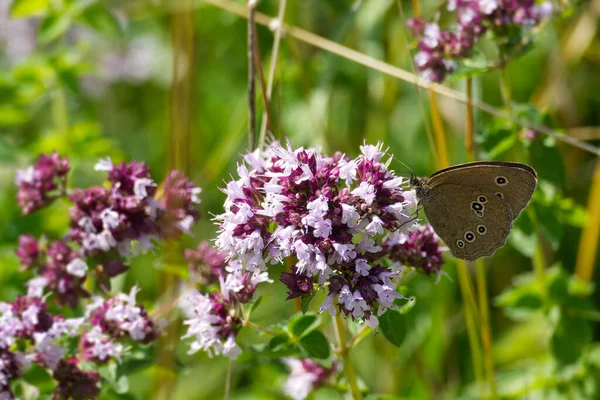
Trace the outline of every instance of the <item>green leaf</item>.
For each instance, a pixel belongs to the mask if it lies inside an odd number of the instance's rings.
[[[269,350],[276,351],[280,350],[285,346],[289,345],[291,343],[288,335],[284,333],[275,336],[270,340],[268,346]]]
[[[70,13],[62,13],[60,14],[56,14],[48,15],[41,21],[38,32],[38,40],[43,44],[47,44],[61,37],[68,29],[71,25],[72,21]]]
[[[292,336],[299,338],[307,334],[315,329],[319,326],[321,322],[320,317],[312,313],[308,314],[301,314],[294,317],[289,321],[288,326],[289,331]]]
[[[84,9],[78,17],[79,20],[95,29],[95,30],[108,36],[117,37],[121,36],[123,32],[117,19],[110,12],[106,7],[99,3],[98,3]]]
[[[300,343],[301,348],[307,352],[311,358],[324,359],[328,358],[330,354],[330,346],[329,342],[322,332],[316,330],[307,334],[301,338]]]
[[[577,361],[582,355],[584,350],[592,338],[592,332],[590,324],[585,320],[571,317],[563,310],[562,310],[557,324],[551,339],[551,348],[555,359],[561,364],[571,364]]]
[[[301,310],[303,314],[306,314],[308,310],[309,305],[313,298],[314,298],[314,293],[313,295],[307,296],[303,296],[300,301],[301,301]]]
[[[569,283],[569,276],[562,269],[557,272],[551,276],[548,285],[548,294],[550,299],[555,303],[560,305],[565,303],[569,296],[569,291],[568,287]]]
[[[33,16],[42,15],[47,12],[50,5],[50,0],[13,0],[11,8],[11,14],[10,14],[12,18],[24,18]]]
[[[260,296],[254,300],[248,313],[248,320],[252,314],[258,307],[268,296]]]
[[[379,326],[384,336],[388,341],[396,346],[400,346],[404,341],[406,334],[406,324],[405,319],[399,311],[395,309],[390,309],[378,318],[379,320]]]
[[[513,230],[509,236],[509,241],[512,247],[513,247],[522,254],[530,258],[534,256],[537,243],[537,236],[533,225],[527,213],[522,213],[515,222]]]
[[[566,184],[566,171],[561,154],[552,142],[547,142],[544,137],[538,135],[531,144],[530,151],[530,164],[536,169],[540,180],[545,180],[554,184],[560,188],[564,188]]]

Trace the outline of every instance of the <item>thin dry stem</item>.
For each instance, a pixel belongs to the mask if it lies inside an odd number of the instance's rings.
[[[294,26],[283,24],[282,31],[288,35],[311,45],[373,69],[388,75],[436,92],[441,95],[467,105],[468,100],[464,94],[443,85],[432,83],[421,77],[372,57],[367,56],[359,52]],[[567,136],[562,136],[546,126],[531,123],[525,119],[516,117],[495,107],[479,101],[473,101],[474,107],[497,117],[505,119],[542,134],[547,135],[578,148],[600,156],[600,148],[588,144]],[[215,6],[244,18],[248,18],[248,13],[246,8],[228,0],[198,0],[204,3]],[[273,19],[261,13],[256,13],[256,22],[267,27]]]
[[[254,52],[256,38],[255,37],[255,14],[256,16],[255,4],[252,0],[248,0],[247,16],[248,22],[247,27],[248,45],[247,43],[248,61],[248,107],[249,117],[248,142],[249,150],[254,151],[256,140],[256,103],[255,94],[256,90],[255,85],[255,69],[256,65],[255,58],[255,50]]]
[[[581,279],[587,281],[592,280],[598,245],[598,239],[600,235],[600,158],[598,158],[596,164],[588,202],[588,220],[586,225],[582,232],[580,241],[576,265],[576,275]]]
[[[275,30],[269,70],[269,74],[267,84],[266,98],[270,105],[275,75],[282,32],[282,26],[283,24],[286,6],[286,0],[280,0],[277,20],[279,21]],[[259,149],[263,149],[265,144],[267,125],[267,116],[265,111],[262,117],[259,141]]]

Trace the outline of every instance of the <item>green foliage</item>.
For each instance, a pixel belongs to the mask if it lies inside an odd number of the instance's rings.
[[[23,59],[9,60],[4,54],[4,42],[0,44],[0,264],[1,301],[12,301],[21,291],[30,273],[21,271],[14,252],[19,234],[31,233],[59,238],[67,233],[67,205],[58,202],[38,215],[23,217],[15,204],[14,173],[42,153],[56,150],[71,157],[74,187],[102,184],[93,167],[98,158],[110,156],[116,161],[136,159],[149,164],[157,181],[164,176],[175,139],[172,132],[178,122],[170,103],[174,58],[170,46],[175,30],[172,11],[149,1],[126,3],[88,0],[13,0],[10,11],[13,20],[23,22],[35,17],[35,50]],[[513,123],[475,111],[476,158],[488,160],[513,160],[531,164],[539,174],[539,185],[530,204],[517,219],[508,244],[488,260],[489,295],[500,293],[490,310],[496,383],[500,399],[600,399],[599,297],[592,284],[573,278],[580,230],[590,219],[586,207],[594,158]],[[273,136],[299,146],[321,145],[325,151],[356,155],[365,138],[370,144],[382,139],[395,156],[390,167],[402,174],[409,173],[399,160],[424,177],[438,167],[427,141],[428,116],[422,113],[421,98],[412,85],[283,35],[272,96]],[[464,302],[451,256],[438,283],[419,275],[406,273],[399,292],[415,297],[380,316],[377,335],[349,321],[348,340],[355,339],[350,355],[371,399],[480,399],[462,312]],[[247,52],[245,20],[200,2],[192,13],[193,55],[179,53],[180,70],[192,71],[189,144],[189,173],[202,188],[201,223],[184,241],[187,248],[216,236],[211,216],[222,212],[224,195],[217,189],[233,173],[247,142]],[[274,282],[246,306],[246,319],[268,330],[258,331],[248,324],[239,332],[240,341],[246,352],[233,364],[232,399],[280,399],[288,372],[279,360],[284,357],[309,358],[325,366],[339,368],[325,388],[310,396],[316,400],[337,399],[346,389],[329,316],[314,314],[324,300],[323,292],[300,299],[299,307],[285,299],[285,289],[277,280],[282,266],[268,266]],[[514,97],[509,111],[514,117],[570,135],[575,133],[560,127],[597,127],[600,60],[595,53],[599,38],[591,38],[588,48],[574,47],[570,24],[589,11],[583,2],[558,11],[573,20],[557,21],[530,45],[516,49],[510,40],[503,45],[516,56],[505,72]],[[311,0],[300,5],[288,3],[284,21],[406,70],[412,68],[395,2],[328,2]],[[180,339],[169,347],[175,358],[173,399],[224,399],[227,360],[190,354]],[[156,364],[154,349],[149,346],[116,363],[102,367],[103,399],[150,399],[165,373]],[[141,295],[151,311],[162,308],[162,273],[188,280],[187,266],[180,260],[165,267],[162,256],[148,255],[136,261],[127,276],[114,284],[116,288],[141,284]],[[474,56],[460,65],[450,84],[460,89],[464,76],[473,76],[475,100],[500,105],[496,50],[483,43]],[[451,163],[465,162],[463,107],[439,95]],[[12,389],[20,399],[47,398],[54,388],[47,369],[31,367]],[[257,28],[265,75],[271,58],[272,35],[266,28]],[[540,248],[551,267],[543,276],[529,272]],[[275,16],[279,1],[259,1],[259,11]],[[423,2],[423,15],[432,15],[439,2]],[[131,54],[143,56],[126,65],[124,59]],[[257,117],[264,112],[259,90]],[[176,320],[175,312],[164,319]],[[147,49],[141,45],[155,39]]]

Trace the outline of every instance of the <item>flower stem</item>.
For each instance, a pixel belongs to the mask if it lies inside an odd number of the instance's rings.
[[[69,122],[67,101],[65,91],[63,87],[58,83],[55,88],[53,93],[52,104],[52,109],[54,121],[57,129],[62,135],[65,141],[65,143],[69,143]]]
[[[359,389],[357,379],[349,355],[350,346],[347,346],[345,334],[345,330],[342,318],[339,313],[335,317],[335,330],[340,350],[339,352],[342,359],[343,368],[352,396],[353,400],[360,400],[362,397]]]
[[[233,366],[233,361],[230,359],[228,359],[228,365],[227,369],[225,387],[224,400],[230,400],[231,385]]]
[[[255,28],[254,30],[256,12],[255,7],[256,3],[250,0],[248,2],[248,42],[247,46],[248,56],[248,100],[249,122],[248,140],[249,150],[253,151],[255,147],[256,133],[256,109],[255,90],[256,92],[255,69],[256,65],[254,48],[255,36]]]
[[[247,320],[245,320],[243,324],[251,327],[259,331],[267,334],[273,336],[277,335],[276,334],[274,331],[270,330],[267,328],[265,328],[252,322]]]
[[[487,292],[487,287],[485,265],[483,259],[480,258],[476,260],[476,274],[479,299],[479,305],[480,325],[479,325],[483,347],[484,368],[488,385],[491,392],[491,398],[495,399],[498,397],[495,383],[494,372],[494,367],[492,349],[492,343],[491,330],[489,318],[489,310]]]
[[[576,276],[585,281],[592,281],[594,266],[597,250],[598,238],[600,235],[600,158],[598,158],[596,164],[587,208],[589,217],[586,225],[582,232],[579,245],[576,266]]]
[[[466,263],[462,260],[457,260],[457,270],[460,287],[463,298],[463,312],[465,316],[465,321],[471,352],[472,361],[475,378],[480,390],[480,397],[483,397],[483,374],[481,350],[477,332],[476,323],[477,308],[471,282],[468,273]]]
[[[275,32],[271,56],[267,86],[266,98],[270,102],[272,94],[275,73],[279,50],[279,46],[282,34],[282,29],[286,5],[286,0],[280,0],[277,19],[279,23]],[[258,148],[261,150],[264,148],[266,135],[267,121],[266,111],[262,117]]]
[[[433,125],[433,130],[436,144],[437,154],[437,165],[439,169],[446,168],[450,165],[447,151],[446,138],[443,122],[439,108],[437,97],[437,93],[431,90],[429,91],[431,114]]]

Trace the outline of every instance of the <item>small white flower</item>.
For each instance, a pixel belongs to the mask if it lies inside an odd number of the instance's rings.
[[[346,262],[350,261],[356,257],[356,253],[354,250],[354,244],[348,244],[332,243],[335,251],[332,261],[333,263]]]
[[[29,280],[26,284],[28,288],[27,297],[42,297],[44,289],[48,283],[47,279],[43,277],[37,277]]]
[[[416,66],[421,68],[423,67],[430,61],[431,57],[428,53],[422,51],[418,51],[414,57],[414,59]]]
[[[382,250],[382,247],[376,244],[375,240],[367,236],[356,246],[356,250],[358,254],[361,254],[365,252],[376,253]]]
[[[94,170],[99,171],[111,171],[113,168],[113,164],[110,158],[111,157],[108,157],[104,159],[100,159],[96,164],[95,163]]]
[[[32,183],[34,179],[35,171],[33,166],[31,166],[24,169],[17,169],[16,173],[14,184],[19,185],[23,183]]]
[[[74,276],[81,277],[79,278],[84,277],[88,269],[88,265],[81,259],[79,258],[75,258],[67,265],[66,269],[68,273]]]
[[[382,187],[388,189],[398,188],[402,185],[403,181],[403,178],[401,177],[398,177],[391,179],[383,183]]]
[[[371,205],[375,197],[375,187],[367,182],[361,182],[361,184],[351,192],[354,195],[363,199],[368,207]]]
[[[202,188],[196,187],[195,187],[191,189],[191,200],[192,202],[197,204],[201,203],[201,198],[200,200],[199,196],[202,191]]]
[[[147,188],[150,187],[156,186],[154,182],[151,179],[147,178],[139,178],[134,181],[134,194],[137,199],[141,200],[147,197],[148,197]]]
[[[324,217],[329,210],[328,199],[324,196],[320,195],[319,197],[312,201],[307,204],[307,209],[311,212],[308,214],[318,217]]]
[[[438,46],[441,35],[440,29],[438,25],[434,23],[429,23],[425,25],[424,33],[423,42],[426,46],[430,48],[434,48]]]
[[[223,345],[223,349],[222,351],[223,355],[227,356],[229,359],[234,360],[241,354],[242,350],[239,346],[235,341],[235,337],[232,335],[227,338],[227,339]]]
[[[189,215],[186,215],[181,221],[177,222],[177,226],[181,232],[190,234],[189,233],[191,232],[191,228],[193,225],[195,221],[193,216]]]
[[[371,221],[365,228],[366,232],[372,235],[378,234],[382,234],[384,233],[383,222],[378,216],[373,216],[371,217]]]
[[[340,172],[339,173],[339,178],[345,180],[347,185],[350,185],[353,181],[357,179],[357,166],[355,160],[347,161],[341,158],[338,163]]]
[[[369,275],[369,271],[371,267],[367,262],[366,260],[362,259],[357,259],[355,264],[355,268],[356,272],[363,276],[367,276]]]
[[[482,13],[486,15],[490,15],[491,14],[497,9],[499,5],[498,0],[479,0],[479,8]]]
[[[342,204],[342,222],[351,228],[354,228],[358,226],[358,222],[360,218],[360,215],[353,206],[346,204]]]
[[[109,208],[102,211],[99,216],[102,221],[104,230],[110,230],[114,229],[119,226],[120,221],[120,217],[118,213]]]
[[[384,154],[382,151],[383,142],[378,142],[377,146],[365,144],[360,146],[360,149],[365,159],[370,161],[371,160],[377,162],[381,159]]]

